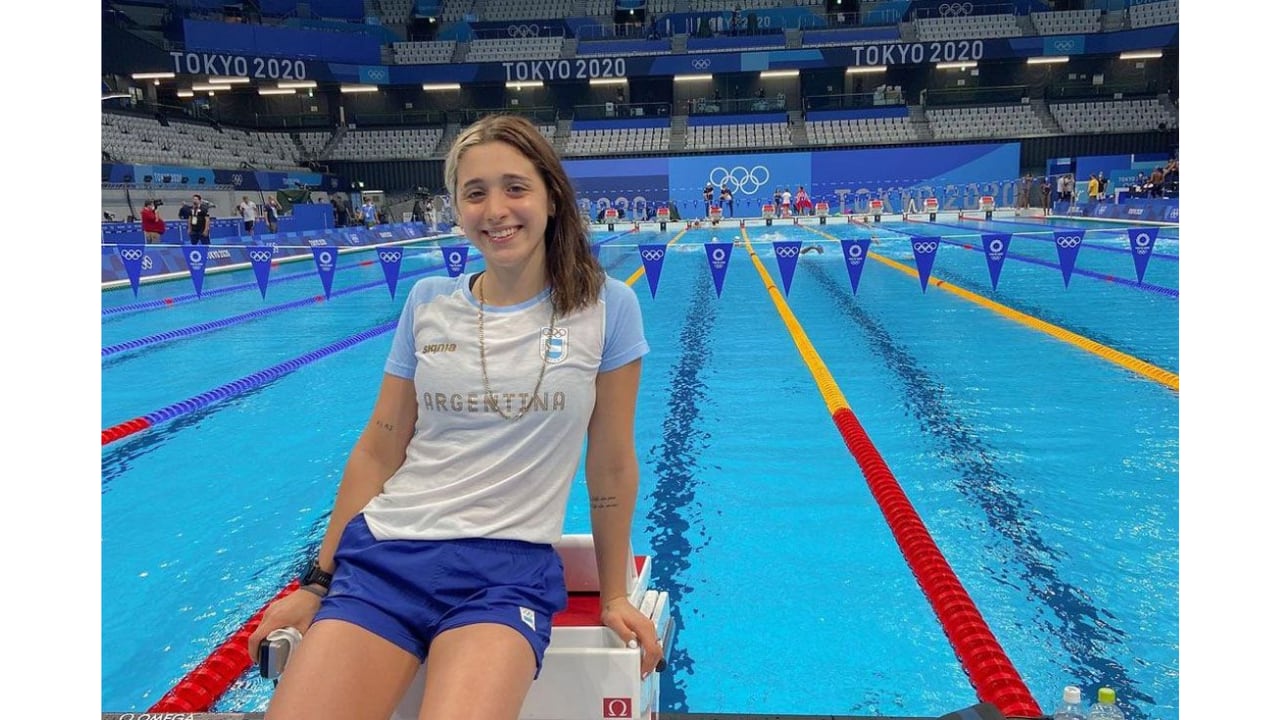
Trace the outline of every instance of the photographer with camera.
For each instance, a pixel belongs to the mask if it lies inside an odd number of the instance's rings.
[[[166,230],[165,222],[159,215],[155,208],[163,201],[149,199],[144,202],[144,206],[141,215],[141,223],[146,244],[152,244],[159,243],[162,235]]]

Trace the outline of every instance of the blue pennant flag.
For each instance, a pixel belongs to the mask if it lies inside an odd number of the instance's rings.
[[[1159,227],[1154,228],[1129,228],[1128,232],[1131,250],[1139,283],[1143,282],[1147,266],[1153,252]]]
[[[265,298],[273,253],[272,248],[257,246],[246,248],[262,297]]]
[[[332,283],[336,268],[337,248],[330,246],[313,247],[313,255],[323,286],[326,300],[330,299]]]
[[[916,237],[911,240],[912,248],[915,258],[918,273],[923,293],[927,291],[928,282],[940,243],[940,237]]]
[[[860,238],[858,239],[841,239],[842,253],[846,263],[853,294],[856,295],[863,269],[866,263],[871,238]]]
[[[704,245],[717,293],[717,297],[721,296],[722,289],[733,244],[724,242],[709,242]]]
[[[651,292],[651,297],[655,297],[667,247],[663,244],[642,244],[637,247],[645,269]]]
[[[205,247],[197,245],[184,248],[184,255],[194,287],[197,297],[201,297],[203,281],[206,268],[206,255],[207,251]]]
[[[1065,287],[1069,287],[1069,279],[1072,273],[1083,239],[1084,229],[1054,231],[1053,235],[1058,254]]]
[[[993,290],[996,290],[1002,267],[1007,255],[1011,242],[1012,234],[986,234],[982,235],[983,246],[992,283]]]
[[[404,252],[401,248],[384,247],[378,249],[378,257],[392,298],[394,298]]]
[[[773,241],[775,258],[782,278],[784,289],[784,295],[789,296],[789,290],[793,277],[801,247],[801,241]]]
[[[136,298],[139,290],[140,276],[144,259],[146,259],[145,245],[117,245],[117,252],[121,259],[130,282],[131,287]]]
[[[464,272],[467,262],[469,250],[469,245],[458,245],[456,246],[442,246],[441,248],[449,277],[457,277]]]

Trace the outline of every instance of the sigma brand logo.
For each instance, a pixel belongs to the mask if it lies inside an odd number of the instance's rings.
[[[454,352],[458,349],[456,343],[437,343],[424,345],[422,350],[423,354],[441,353],[448,352]]]

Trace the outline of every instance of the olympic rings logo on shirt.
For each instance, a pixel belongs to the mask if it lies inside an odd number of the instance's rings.
[[[402,259],[402,253],[399,251],[379,251],[379,257],[381,261],[389,263],[398,262]]]
[[[916,242],[912,244],[914,250],[919,253],[932,253],[936,251],[938,247],[938,242]]]
[[[1082,236],[1061,236],[1056,239],[1056,241],[1059,247],[1064,248],[1073,248],[1079,246],[1082,242]]]
[[[665,255],[665,251],[661,249],[653,249],[649,250],[644,250],[640,252],[642,259],[649,261],[657,261],[662,259]]]
[[[261,263],[270,261],[272,255],[271,251],[261,250],[250,250],[249,255],[251,261]]]
[[[538,36],[541,31],[541,27],[535,24],[521,25],[517,25],[513,24],[508,26],[507,31],[509,37],[516,38],[526,38]]]
[[[757,165],[748,170],[743,166],[734,166],[731,170],[719,165],[709,172],[708,182],[717,187],[728,185],[732,187],[734,192],[752,195],[759,191],[761,187],[768,183],[770,176],[768,168],[761,165]]]
[[[938,6],[938,12],[943,17],[958,17],[972,14],[973,10],[973,4],[969,2],[960,3],[943,3]]]
[[[796,257],[799,253],[799,249],[793,246],[775,247],[775,254],[779,257],[789,258]]]
[[[136,248],[119,249],[119,253],[125,260],[132,261],[140,260],[143,256],[143,251]]]

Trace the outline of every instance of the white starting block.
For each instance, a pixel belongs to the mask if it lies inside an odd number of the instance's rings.
[[[875,222],[880,222],[883,211],[884,204],[882,200],[878,199],[872,199],[869,203],[869,210]]]
[[[993,211],[995,208],[995,200],[993,196],[986,195],[979,197],[979,209],[984,212],[985,220],[992,220]]]
[[[937,197],[924,198],[923,204],[925,212],[927,212],[929,216],[929,220],[932,222],[937,220],[937,214],[939,206]]]
[[[533,683],[520,712],[520,720],[599,720],[603,718],[657,719],[659,715],[659,672],[640,679],[641,648],[628,648],[614,632],[600,623],[600,595],[593,539],[590,534],[564,535],[556,548],[562,560],[569,599],[565,610],[553,617],[551,637],[539,677]],[[653,561],[647,556],[634,556],[634,566],[629,568],[628,586],[631,602],[654,622],[664,649],[664,659],[670,656],[672,621],[667,592],[649,589]],[[421,705],[425,679],[425,664],[412,682],[390,720],[416,720]]]
[[[617,209],[611,207],[604,210],[604,221],[607,225],[608,231],[613,231],[616,223],[619,221],[619,213]]]

